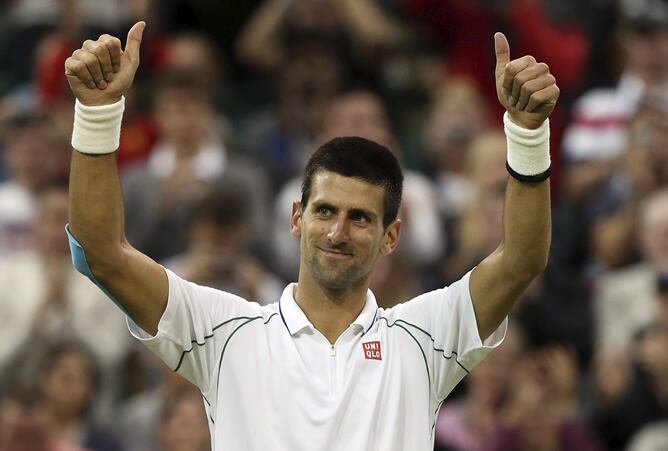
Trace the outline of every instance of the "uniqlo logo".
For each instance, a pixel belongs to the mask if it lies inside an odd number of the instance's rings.
[[[365,359],[378,360],[382,360],[380,342],[378,341],[373,341],[369,342],[363,342],[362,345]]]

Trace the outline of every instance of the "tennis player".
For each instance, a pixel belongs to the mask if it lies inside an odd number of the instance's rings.
[[[103,34],[97,41],[87,41],[65,62],[65,73],[76,99],[71,173],[69,238],[75,267],[90,278],[127,314],[130,331],[173,369],[200,388],[209,423],[213,450],[347,450],[433,450],[435,419],[440,406],[457,383],[503,339],[508,311],[535,276],[545,269],[550,240],[548,119],[560,93],[547,66],[528,55],[512,60],[505,35],[495,34],[497,94],[507,111],[503,118],[508,147],[507,165],[509,176],[505,200],[503,241],[495,251],[459,281],[386,310],[378,307],[368,281],[376,261],[396,249],[402,224],[397,218],[402,192],[402,173],[394,155],[381,145],[358,137],[340,137],[326,143],[314,153],[305,169],[301,199],[292,206],[291,232],[300,242],[300,269],[297,283],[290,284],[273,304],[262,306],[227,293],[189,283],[137,251],[125,240],[122,198],[116,160],[124,102],[138,66],[144,22],[139,22],[130,29],[124,51],[118,38]]]

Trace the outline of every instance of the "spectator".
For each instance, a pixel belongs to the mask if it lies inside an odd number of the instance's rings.
[[[93,407],[96,395],[99,391],[102,377],[93,356],[82,344],[75,342],[64,342],[51,347],[40,377],[40,388],[43,394],[45,407],[50,418],[51,430],[54,436],[63,442],[75,446],[79,446],[96,451],[122,451],[119,441],[112,434],[96,425],[92,417]]]
[[[0,401],[0,451],[92,451],[69,445],[59,441],[53,437],[50,431],[49,417],[42,397],[37,389],[17,385],[9,388]]]
[[[160,444],[160,429],[167,410],[177,402],[184,392],[189,392],[193,387],[186,379],[174,372],[152,354],[143,348],[140,355],[143,361],[151,367],[156,368],[159,375],[158,383],[150,388],[135,395],[123,402],[119,409],[118,421],[115,426],[119,436],[123,437],[124,446],[129,451],[162,451]],[[201,394],[198,398],[199,409],[204,413]]]
[[[472,266],[476,265],[497,246],[501,240],[503,231],[502,215],[506,183],[508,176],[505,166],[506,158],[506,137],[501,131],[489,131],[481,134],[472,141],[467,159],[468,176],[471,186],[469,198],[461,215],[453,221],[452,250],[445,263],[443,273],[446,282],[457,280]]]
[[[471,144],[488,126],[487,108],[482,97],[472,81],[466,78],[457,78],[444,81],[436,93],[423,132],[423,143],[438,185],[438,195],[439,209],[444,220],[449,221],[459,216],[471,200],[472,189],[467,166]]]
[[[612,161],[623,153],[628,123],[635,113],[642,98],[646,95],[665,95],[668,78],[668,6],[663,0],[619,0],[620,21],[615,34],[619,60],[620,72],[617,85],[612,88],[595,88],[585,93],[575,104],[573,110],[573,119],[564,136],[564,156],[569,165],[564,187],[571,197],[580,199],[610,173]]]
[[[251,253],[250,247],[248,220],[249,201],[246,195],[231,184],[223,184],[206,193],[202,199],[195,204],[189,222],[188,232],[189,242],[186,251],[164,262],[165,266],[193,282],[212,287],[236,294],[244,298],[266,304],[278,301],[285,285],[269,272]]]
[[[642,328],[654,321],[658,312],[657,293],[657,278],[668,266],[668,190],[665,188],[653,194],[644,201],[639,211],[639,224],[638,233],[643,260],[635,265],[605,274],[597,280],[594,293],[595,323],[597,327],[597,344],[602,345],[611,343],[624,345],[630,343],[632,336]]]
[[[53,182],[65,177],[67,167],[69,146],[66,140],[49,117],[38,113],[31,113],[15,118],[9,123],[5,139],[4,160],[8,178],[0,184],[0,257],[7,257],[18,251],[31,249],[34,240],[33,225],[35,219],[36,199],[43,188]]]
[[[28,380],[33,377],[41,359],[45,357],[49,345],[65,338],[76,338],[87,344],[101,363],[104,371],[113,373],[127,349],[129,341],[121,312],[100,293],[98,289],[72,267],[64,230],[68,214],[67,188],[59,184],[43,189],[38,199],[34,221],[36,249],[18,254],[0,265],[0,284],[6,288],[0,291],[0,376],[4,377],[25,375]]]
[[[267,192],[262,171],[245,160],[237,158],[226,149],[216,128],[215,113],[211,98],[199,78],[189,73],[165,73],[156,90],[153,103],[153,110],[161,139],[153,150],[147,163],[126,172],[124,178],[127,238],[130,242],[155,259],[164,259],[183,251],[186,245],[186,227],[188,215],[193,205],[206,191],[207,186],[215,185],[224,180],[249,193],[253,243],[260,244],[266,235],[263,214]]]
[[[210,439],[208,423],[202,404],[201,394],[194,387],[190,387],[165,406],[159,432],[162,451],[210,451]]]
[[[524,344],[522,334],[515,323],[510,322],[503,344],[483,362],[470,372],[466,385],[466,393],[462,398],[453,400],[444,404],[440,411],[435,428],[436,440],[436,450],[463,451],[476,451],[482,449],[494,436],[500,420],[500,411],[503,399],[510,389],[509,385],[515,365],[521,356]]]
[[[272,192],[276,192],[291,178],[299,174],[310,151],[327,107],[346,80],[347,74],[344,64],[332,52],[326,51],[321,52],[306,48],[292,55],[273,75],[272,80],[276,101],[267,108],[250,115],[240,126],[240,140],[243,148],[257,159],[268,171],[270,177]]]
[[[495,438],[482,449],[499,451],[503,450],[524,451],[550,451],[563,450],[594,451],[602,449],[596,438],[588,428],[574,417],[574,409],[576,400],[577,372],[574,355],[561,347],[550,347],[526,353],[514,368],[513,374],[509,385],[509,393],[502,407],[502,422]]]
[[[592,407],[590,415],[592,425],[605,440],[610,449],[623,449],[636,431],[649,424],[666,418],[668,414],[668,386],[665,375],[668,370],[668,331],[664,325],[654,325],[641,332],[635,342],[628,346],[628,350],[618,346],[609,359],[600,350],[595,373],[596,386],[593,392]]]
[[[241,59],[262,69],[269,69],[280,67],[288,62],[291,57],[292,46],[306,43],[321,47],[332,48],[344,58],[353,60],[360,64],[371,64],[369,57],[380,47],[395,42],[398,37],[398,31],[390,18],[371,0],[265,0],[248,21],[237,43],[237,53]]]

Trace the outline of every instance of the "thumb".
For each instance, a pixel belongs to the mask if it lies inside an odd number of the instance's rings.
[[[144,21],[140,21],[135,24],[128,32],[126,45],[125,52],[133,63],[136,65],[139,63],[140,47],[144,30],[146,25]]]
[[[505,35],[501,32],[497,32],[494,36],[495,45],[496,63],[496,73],[498,78],[499,73],[503,70],[505,66],[510,60],[510,49],[508,41]]]

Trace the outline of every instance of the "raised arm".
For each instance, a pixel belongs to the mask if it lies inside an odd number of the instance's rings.
[[[121,49],[120,39],[104,34],[96,41],[87,41],[65,61],[65,74],[71,89],[77,99],[73,140],[74,151],[71,165],[69,199],[69,229],[75,241],[73,249],[82,249],[85,259],[77,258],[76,266],[110,294],[119,305],[144,330],[154,334],[167,302],[168,284],[166,275],[162,267],[133,248],[125,239],[124,228],[123,203],[115,152],[118,146],[119,125],[122,114],[123,96],[131,86],[139,63],[139,51],[145,23],[139,22],[132,27],[128,34],[125,50]]]
[[[549,72],[547,65],[538,62],[530,55],[511,61],[509,45],[504,35],[498,32],[495,36],[496,64],[496,82],[498,98],[507,111],[504,121],[508,145],[508,168],[511,175],[506,188],[504,213],[504,238],[499,247],[479,265],[474,270],[470,279],[470,287],[479,333],[483,339],[489,336],[498,326],[521,294],[536,276],[545,269],[550,245],[551,223],[549,184],[549,131],[547,119],[555,107],[559,92],[555,79]]]

